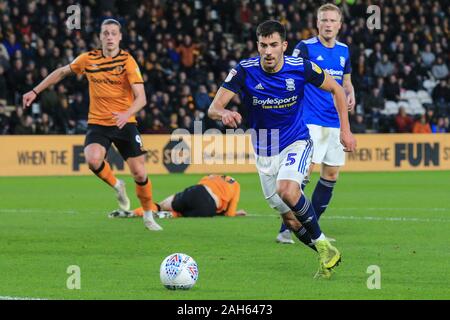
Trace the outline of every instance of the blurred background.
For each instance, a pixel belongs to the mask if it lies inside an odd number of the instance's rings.
[[[316,35],[316,10],[324,1],[303,0],[185,1],[158,0],[144,1],[50,1],[46,0],[32,1],[9,0],[0,2],[0,134],[82,134],[86,132],[89,97],[85,78],[73,76],[42,93],[33,107],[22,111],[21,97],[57,67],[68,64],[81,53],[100,46],[98,34],[101,21],[112,16],[123,24],[123,41],[121,47],[131,53],[138,63],[144,78],[148,104],[137,116],[139,129],[142,134],[169,133],[178,128],[193,130],[193,120],[204,121],[204,128],[224,129],[221,124],[207,119],[206,111],[218,88],[230,69],[242,59],[257,55],[255,27],[265,19],[276,19],[282,22],[288,30],[288,55],[300,40]],[[373,1],[358,0],[354,1],[338,1],[345,15],[339,40],[349,45],[352,64],[352,78],[356,94],[357,106],[350,116],[354,133],[428,133],[449,132],[450,98],[449,71],[450,54],[449,45],[450,30],[449,21],[450,7],[448,1],[389,0]],[[66,26],[67,6],[78,3],[81,7],[81,30],[69,30]],[[373,3],[381,8],[381,30],[369,30],[365,24],[369,15],[366,10]],[[228,107],[246,115],[237,96]]]

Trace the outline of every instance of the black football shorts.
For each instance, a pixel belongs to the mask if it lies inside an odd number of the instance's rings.
[[[136,125],[132,123],[127,123],[121,130],[116,126],[106,126],[93,124],[89,124],[85,140],[85,147],[93,143],[97,143],[105,147],[107,153],[112,143],[114,144],[125,161],[126,160],[131,157],[136,157],[146,153],[143,147],[142,141]]]
[[[216,203],[212,197],[203,185],[195,185],[185,189],[185,190],[176,194],[172,202],[172,208],[176,211],[180,213],[184,217],[213,217],[216,213]]]

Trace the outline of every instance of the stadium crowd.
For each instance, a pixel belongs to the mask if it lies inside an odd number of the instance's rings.
[[[66,27],[67,9],[75,1],[49,0],[24,1],[20,0],[0,1],[0,134],[72,134],[85,133],[87,127],[88,97],[84,77],[70,76],[55,87],[42,92],[31,108],[23,111],[20,97],[56,68],[69,63],[81,53],[100,46],[98,35],[99,25],[105,18],[114,17],[122,23],[123,40],[121,47],[131,53],[138,63],[144,78],[148,104],[137,116],[139,130],[143,133],[169,133],[178,128],[193,130],[194,120],[202,120],[205,128],[224,129],[220,123],[209,120],[206,113],[212,98],[230,69],[241,59],[257,55],[255,32],[257,24],[269,18],[281,21],[287,27],[289,47],[286,54],[290,54],[298,41],[316,35],[315,20],[315,8],[327,1],[304,0],[259,0],[227,1],[223,0],[185,1],[161,0],[143,1],[81,0],[81,29],[72,31]],[[356,94],[357,106],[351,117],[352,128],[354,133],[377,132],[449,132],[450,100],[449,64],[450,60],[450,8],[447,1],[391,0],[369,1],[358,0],[354,5],[342,4],[344,19],[339,38],[350,47],[352,66],[352,79]],[[385,112],[386,101],[399,103],[405,99],[405,93],[425,91],[429,98],[424,100],[422,112],[414,113],[408,107],[400,106],[396,115]],[[369,15],[366,11],[368,4],[378,4],[381,9],[381,30],[371,30],[365,25]],[[238,97],[230,106],[245,115]]]

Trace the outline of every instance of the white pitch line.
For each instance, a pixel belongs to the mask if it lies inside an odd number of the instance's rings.
[[[393,221],[416,222],[450,222],[450,219],[442,218],[428,218],[406,217],[393,217],[359,216],[342,216],[326,215],[321,219],[332,220],[349,220],[372,221]],[[450,212],[450,208],[333,208],[332,211],[381,211],[379,212],[388,211],[402,211],[431,212],[431,211],[438,212]],[[69,210],[53,210],[32,208],[30,209],[0,209],[0,213],[17,213],[21,214],[34,213],[51,213],[72,214],[76,214],[79,212],[95,212],[99,210],[84,209],[79,211]],[[247,217],[268,218],[273,218],[277,216],[273,214],[248,214]]]
[[[0,300],[46,300],[48,299],[38,298],[22,297],[6,296],[0,296]]]
[[[393,211],[399,211],[403,212],[407,211],[426,212],[434,211],[443,212],[450,212],[450,208],[437,207],[427,208],[420,208],[416,207],[412,208],[400,207],[395,208],[383,207],[364,207],[366,208],[358,207],[340,207],[334,208],[328,210],[337,211]],[[34,208],[26,208],[22,209],[10,208],[11,209],[4,208],[0,208],[0,213],[55,213],[72,214],[76,214],[80,212],[92,212],[101,211],[97,208],[93,209],[62,210],[57,210]]]
[[[0,213],[19,213],[23,214],[32,213],[55,213],[72,214],[76,214],[80,211],[70,210],[54,210],[44,209],[32,208],[30,209],[0,209]],[[87,210],[87,209],[83,211],[89,212],[87,211],[91,212],[94,210]]]
[[[359,211],[363,210],[368,211],[428,211],[426,212],[433,211],[446,211],[450,212],[450,208],[434,207],[436,208],[417,208],[419,207],[411,208],[405,208],[399,207],[395,208],[373,207],[363,208],[359,207],[352,207],[348,208],[333,208],[329,210],[338,211]]]
[[[450,219],[440,218],[427,218],[405,217],[384,217],[362,216],[340,216],[326,215],[320,218],[322,219],[329,220],[348,220],[371,221],[383,221],[406,222],[445,222],[449,223]],[[249,214],[248,213],[247,217],[264,218],[273,218],[277,216],[272,215]]]
[[[354,220],[377,221],[396,221],[417,222],[450,222],[450,219],[438,218],[426,218],[404,217],[382,217],[360,216],[337,216],[329,215],[331,216],[326,216],[322,217],[325,219],[332,220]]]

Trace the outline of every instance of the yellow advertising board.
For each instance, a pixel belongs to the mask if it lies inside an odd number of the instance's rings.
[[[450,134],[372,134],[368,135],[356,135],[357,141],[357,148],[356,152],[347,154],[346,164],[343,171],[389,171],[430,170],[450,170]]]
[[[147,151],[146,162],[149,174],[188,173],[233,173],[256,172],[252,147],[250,141],[250,135],[193,135],[183,136],[159,135],[145,135],[141,138]],[[357,136],[358,148],[356,152],[347,155],[347,162],[342,171],[389,171],[412,170],[450,170],[450,134],[370,134]],[[0,176],[83,175],[90,174],[83,153],[84,136],[0,136]],[[117,173],[129,173],[128,169],[122,158],[115,149],[111,149],[107,158]]]

